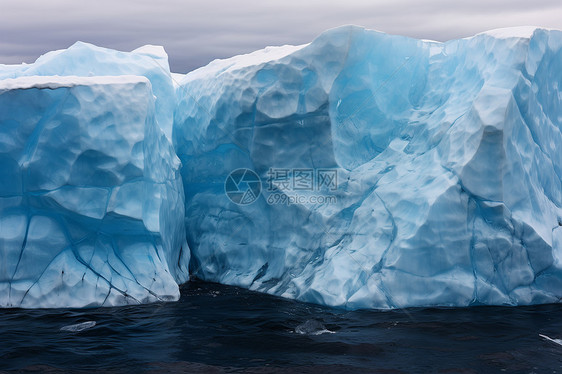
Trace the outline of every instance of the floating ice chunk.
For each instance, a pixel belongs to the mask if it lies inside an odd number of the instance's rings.
[[[60,329],[60,331],[71,332],[79,332],[92,328],[97,325],[95,321],[86,321],[88,322],[84,322],[76,324],[64,326]]]
[[[562,345],[562,339],[554,339],[542,334],[539,334],[539,336],[547,340],[559,345]]]
[[[303,323],[299,325],[295,328],[295,332],[302,335],[319,335],[327,333],[336,333],[333,331],[328,330],[321,322],[311,319],[313,320],[308,320]]]

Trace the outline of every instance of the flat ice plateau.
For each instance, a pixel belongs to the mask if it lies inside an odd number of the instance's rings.
[[[308,45],[271,47],[246,55],[215,61],[186,75],[170,74],[164,50],[150,45],[126,54],[80,43],[66,50],[49,53],[30,65],[0,66],[0,214],[0,307],[48,307],[110,305],[178,299],[178,285],[192,276],[304,301],[351,309],[426,306],[513,305],[560,302],[562,290],[562,32],[532,27],[496,30],[443,43],[396,36],[352,26],[328,30]]]

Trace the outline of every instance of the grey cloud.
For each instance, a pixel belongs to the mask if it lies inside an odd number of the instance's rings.
[[[109,1],[57,0],[52,1],[30,0],[17,1],[0,0],[0,63],[32,62],[41,54],[54,49],[65,48],[80,40],[115,49],[131,50],[145,44],[162,44],[169,53],[172,71],[185,72],[203,65],[216,58],[225,58],[235,54],[246,53],[269,45],[300,44],[309,42],[324,30],[344,24],[356,24],[386,32],[442,41],[470,35],[494,28],[529,24],[562,29],[562,5],[559,0],[514,1],[502,0],[447,1],[443,0],[419,1],[410,0],[382,1],[349,0],[345,1],[294,0],[253,2],[248,0],[237,1],[209,0],[202,2],[173,0],[162,3],[144,0]]]

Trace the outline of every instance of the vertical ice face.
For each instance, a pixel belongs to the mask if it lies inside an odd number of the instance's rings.
[[[177,103],[172,142],[183,164],[187,234],[192,253],[193,272],[201,278],[307,301],[350,308],[389,308],[430,305],[521,304],[556,302],[562,297],[561,233],[562,201],[562,120],[560,88],[562,81],[562,32],[537,29],[498,30],[444,43],[417,40],[351,27],[329,30],[307,46],[271,48],[213,63],[186,75],[177,88]],[[337,172],[337,189],[329,192],[336,200],[312,203],[309,195],[328,193],[325,189],[310,193],[285,184],[267,192],[274,170],[293,173],[304,170]],[[262,181],[262,192],[252,204],[236,204],[228,197],[229,187],[252,190],[240,177],[227,178],[232,171],[243,168],[253,170]],[[305,196],[306,203],[285,205],[293,195]]]
[[[178,283],[186,282],[189,251],[185,242],[183,188],[179,173],[180,164],[169,142],[157,123],[154,108],[154,98],[150,83],[145,77],[35,77],[0,80],[0,218],[0,307],[65,307],[106,306],[179,299]]]
[[[200,278],[306,301],[349,308],[391,308],[428,305],[529,304],[559,301],[562,296],[562,129],[562,32],[532,28],[499,30],[445,43],[415,40],[349,26],[328,31],[308,45],[276,47],[212,63],[183,77],[170,74],[165,53],[160,47],[147,46],[126,54],[82,43],[44,55],[32,65],[0,66],[0,307],[79,307],[178,299],[178,284],[188,280],[188,267]]]

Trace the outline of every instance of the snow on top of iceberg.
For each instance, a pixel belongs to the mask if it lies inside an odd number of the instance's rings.
[[[275,46],[269,46],[263,49],[246,54],[232,57],[225,59],[218,59],[214,60],[207,65],[188,74],[188,79],[192,80],[201,77],[205,77],[210,74],[217,75],[227,71],[232,71],[281,59],[307,46],[309,43],[296,46],[291,45]]]
[[[185,78],[186,74],[176,73],[171,73],[171,77],[175,90],[178,86],[179,87],[181,81]]]
[[[298,51],[310,45],[310,43],[295,46],[291,45],[275,46],[270,46],[247,54],[239,55],[224,59],[215,59],[207,65],[197,69],[184,76],[182,80],[186,82],[191,81],[209,76],[215,76],[228,71],[229,72],[235,71],[281,59]],[[548,28],[535,26],[520,26],[516,27],[499,28],[487,31],[465,38],[469,39],[479,35],[488,35],[498,39],[515,38],[521,38],[530,39],[536,29],[552,30]],[[353,25],[344,25],[327,30],[324,34],[331,32],[343,32],[354,29],[378,33],[386,35],[391,35],[379,30],[367,29],[361,26]],[[418,39],[421,41],[431,45],[432,49],[431,54],[435,54],[439,53],[441,46],[446,43],[428,39]]]
[[[517,27],[510,27],[494,29],[483,32],[475,35],[487,35],[492,36],[498,39],[515,38],[522,38],[529,39],[533,36],[534,32],[538,29],[546,30],[550,30],[552,29],[542,27],[534,26],[519,26]]]
[[[15,78],[11,78],[0,80],[0,91],[5,91],[9,90],[37,88],[44,89],[54,89],[64,87],[71,87],[83,85],[96,85],[119,84],[130,84],[143,83],[150,84],[149,80],[143,76],[126,75],[122,76],[94,76],[90,77],[68,76],[26,76]]]
[[[130,52],[133,53],[141,54],[145,55],[158,58],[168,58],[168,56],[163,46],[153,45],[144,45]]]

